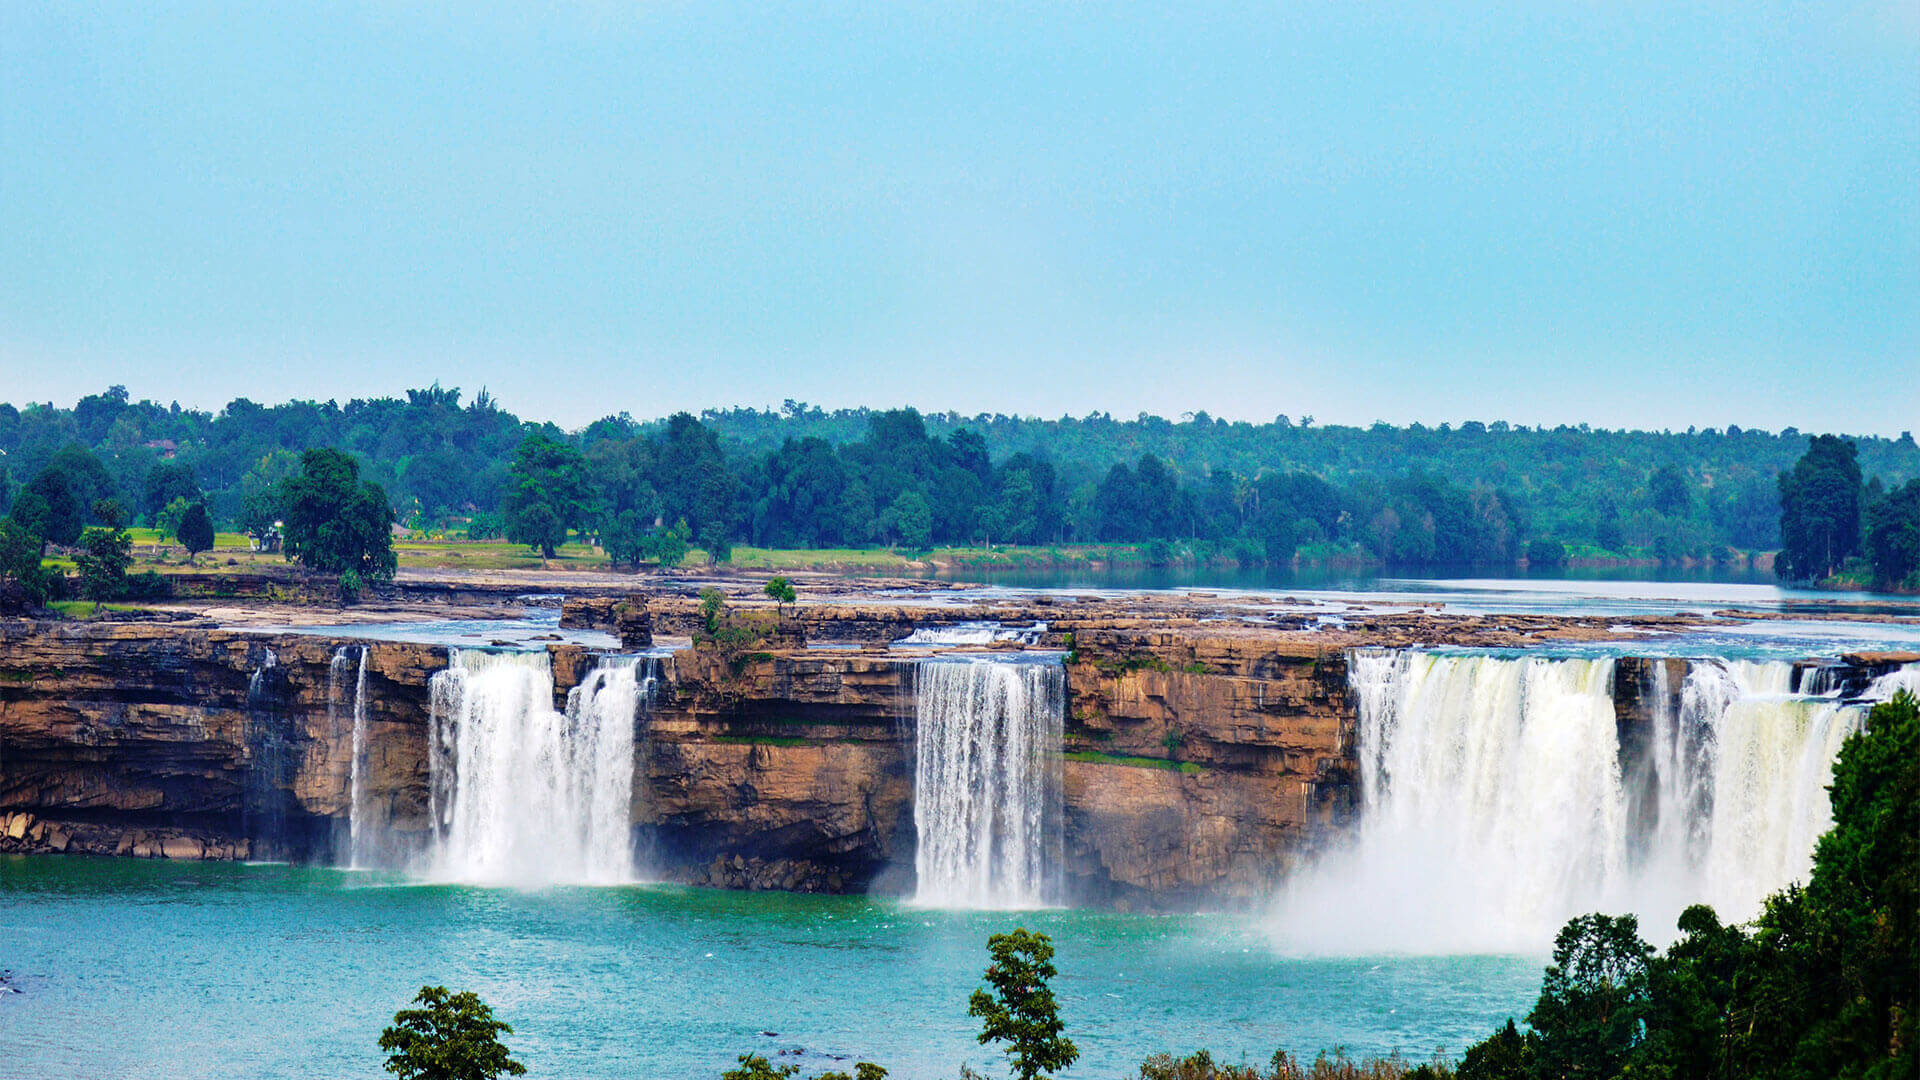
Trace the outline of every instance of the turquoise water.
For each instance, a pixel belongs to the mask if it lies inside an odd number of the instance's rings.
[[[808,1074],[836,1065],[836,1056],[880,1061],[905,1080],[954,1077],[963,1061],[1003,1076],[1000,1060],[975,1043],[965,1001],[980,979],[986,935],[1022,924],[1055,937],[1062,1012],[1084,1055],[1071,1077],[1129,1077],[1147,1053],[1210,1047],[1218,1058],[1264,1060],[1277,1045],[1308,1054],[1338,1045],[1361,1053],[1454,1051],[1530,1005],[1539,983],[1540,957],[1289,959],[1276,954],[1256,921],[1233,916],[1146,917],[1070,910],[1018,914],[929,912],[864,898],[755,894],[661,886],[523,892],[419,885],[320,868],[0,856],[0,965],[19,994],[0,994],[0,1072],[10,1077],[381,1077],[377,1032],[424,982],[477,990],[516,1031],[508,1041],[533,1077],[717,1077],[738,1053],[792,1051]]]

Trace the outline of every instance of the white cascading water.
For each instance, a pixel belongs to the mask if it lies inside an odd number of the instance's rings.
[[[1626,825],[1611,699],[1612,661],[1524,659],[1366,651],[1350,658],[1350,681],[1357,703],[1361,816],[1354,839],[1290,882],[1280,901],[1276,931],[1287,948],[1313,952],[1421,951],[1442,953],[1533,949],[1585,900],[1612,890],[1626,866]]]
[[[1016,909],[1057,904],[1061,898],[1062,794],[1065,678],[1059,663],[973,659],[924,660],[915,665],[916,738],[915,745],[916,903],[932,907]]]
[[[1651,741],[1646,749],[1654,814],[1633,833],[1617,735],[1611,659],[1530,659],[1363,650],[1350,655],[1350,682],[1357,710],[1361,818],[1352,836],[1285,887],[1276,912],[1276,934],[1285,947],[1305,952],[1539,952],[1568,916],[1595,910],[1637,912],[1648,937],[1662,940],[1685,905],[1706,901],[1728,920],[1751,919],[1766,895],[1807,874],[1815,841],[1831,822],[1826,790],[1839,746],[1859,724],[1865,706],[1830,696],[1794,695],[1791,663],[1692,660],[1676,695],[1665,663],[1654,664]],[[1877,682],[1869,698],[1891,696],[1897,673]]]
[[[366,693],[368,649],[364,644],[338,647],[331,659],[329,673],[329,721],[332,734],[339,735],[343,725],[342,712],[347,711],[350,718],[348,777],[348,835],[344,852],[336,852],[336,860],[351,869],[366,869],[375,861],[372,824],[366,785],[368,743]],[[348,670],[354,670],[351,703],[344,701]]]
[[[1687,734],[1703,748],[1701,754],[1661,770],[1657,777],[1663,838],[1670,816],[1706,817],[1680,847],[1652,853],[1694,901],[1710,903],[1723,917],[1744,920],[1757,915],[1763,898],[1790,882],[1806,880],[1817,838],[1832,824],[1827,790],[1840,746],[1859,724],[1863,709],[1828,696],[1794,696],[1791,664],[1712,660],[1691,662],[1681,690],[1677,718],[1662,719],[1673,711],[1666,697],[1655,698],[1656,726]],[[1703,793],[1690,804],[1668,801],[1670,788],[1694,788]],[[1686,900],[1669,898],[1661,925],[1668,925]],[[1668,815],[1669,804],[1682,813]]]
[[[638,713],[653,682],[651,664],[644,673],[638,657],[606,657],[569,696],[565,712],[553,708],[554,684],[547,652],[498,652],[450,649],[449,667],[431,679],[430,756],[430,815],[436,826],[430,871],[447,879],[509,885],[608,884],[632,881],[636,875],[631,828],[635,734]]]

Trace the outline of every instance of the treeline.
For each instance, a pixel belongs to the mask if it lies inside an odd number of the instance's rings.
[[[1781,576],[1798,580],[1870,581],[1883,588],[1920,589],[1920,480],[1910,480],[1896,488],[1877,475],[1863,484],[1858,448],[1854,441],[1833,436],[1814,437],[1806,454],[1780,479],[1782,548],[1776,565]]]
[[[1281,417],[1269,424],[1229,423],[1205,416],[1057,419],[860,410],[829,412],[790,402],[779,411],[731,410],[643,423],[620,413],[571,432],[514,417],[485,394],[463,404],[461,391],[436,386],[395,398],[265,406],[240,398],[216,415],[132,398],[118,386],[71,407],[0,405],[0,510],[35,484],[44,498],[65,483],[82,528],[96,499],[113,499],[147,525],[203,500],[219,525],[242,528],[256,520],[309,448],[336,447],[351,455],[408,528],[520,539],[544,548],[570,532],[596,537],[618,556],[667,558],[689,543],[723,554],[730,546],[829,547],[1184,541],[1203,553],[1245,561],[1348,560],[1415,566],[1496,566],[1582,555],[1700,561],[1779,545],[1780,479],[1809,445],[1800,433],[1721,430],[1657,433],[1505,425],[1325,427]],[[1920,476],[1920,449],[1906,436],[1855,440],[1860,466],[1892,486]]]

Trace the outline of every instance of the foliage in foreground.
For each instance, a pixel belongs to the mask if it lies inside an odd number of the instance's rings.
[[[740,1055],[737,1067],[722,1073],[722,1080],[786,1080],[798,1072],[798,1066],[791,1064],[772,1065],[766,1057],[749,1053]],[[889,1071],[871,1062],[857,1062],[853,1074],[831,1071],[820,1074],[812,1080],[884,1080]]]
[[[1013,1074],[1021,1080],[1044,1080],[1050,1072],[1065,1069],[1078,1059],[1079,1051],[1073,1042],[1062,1035],[1064,1028],[1049,981],[1058,973],[1052,961],[1053,949],[1049,936],[1019,928],[1010,933],[989,936],[990,963],[984,974],[986,986],[973,992],[968,1014],[982,1019],[981,1044],[1004,1043]]]
[[[379,1048],[390,1053],[383,1068],[403,1080],[495,1080],[504,1075],[515,1076],[525,1074],[525,1067],[511,1058],[499,1035],[513,1033],[510,1026],[494,1018],[491,1009],[473,992],[450,993],[444,986],[423,986],[413,1001],[424,1007],[400,1010],[379,1038]]]
[[[1208,1051],[1202,1050],[1181,1059],[1162,1052],[1148,1058],[1139,1068],[1139,1080],[1451,1080],[1455,1073],[1444,1061],[1414,1066],[1399,1057],[1352,1060],[1344,1052],[1322,1053],[1310,1063],[1303,1063],[1282,1050],[1275,1052],[1266,1069],[1244,1064],[1238,1065],[1215,1062]]]

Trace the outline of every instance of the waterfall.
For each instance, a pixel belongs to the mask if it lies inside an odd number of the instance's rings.
[[[638,657],[606,657],[570,695],[564,712],[553,708],[554,686],[548,653],[452,649],[448,668],[430,680],[429,811],[435,826],[432,872],[448,879],[508,884],[617,883],[635,879],[631,826],[635,732],[638,715],[654,682],[654,660]]]
[[[353,869],[366,869],[376,861],[373,839],[373,826],[367,793],[367,721],[366,690],[368,647],[363,644],[340,646],[331,658],[329,673],[329,716],[331,733],[338,737],[342,724],[340,713],[347,704],[343,700],[348,669],[354,669],[352,700],[350,704],[350,752],[348,764],[348,834],[345,851],[336,853],[336,860]]]
[[[1629,815],[1635,794],[1623,777],[1610,660],[1527,658],[1363,651],[1350,656],[1350,683],[1356,705],[1361,817],[1354,834],[1284,888],[1276,913],[1278,937],[1289,947],[1313,951],[1540,951],[1569,916],[1592,910],[1635,911],[1653,938],[1669,933],[1683,906],[1706,901],[1728,920],[1752,919],[1766,895],[1808,873],[1815,840],[1831,824],[1826,790],[1839,745],[1858,725],[1865,707],[1837,696],[1795,695],[1792,664],[1720,660],[1689,661],[1678,689],[1665,662],[1654,664],[1650,737],[1631,773],[1651,788],[1652,814]]]
[[[246,699],[245,739],[250,763],[243,780],[242,827],[248,841],[249,857],[256,860],[284,859],[289,855],[286,832],[287,790],[291,774],[281,707],[286,688],[275,650],[263,647],[260,661],[250,676]]]
[[[1059,663],[971,658],[920,660],[913,671],[916,714],[914,820],[917,831],[915,902],[929,906],[973,908],[1023,908],[1057,903],[1061,900],[1062,795],[1065,676]]]

